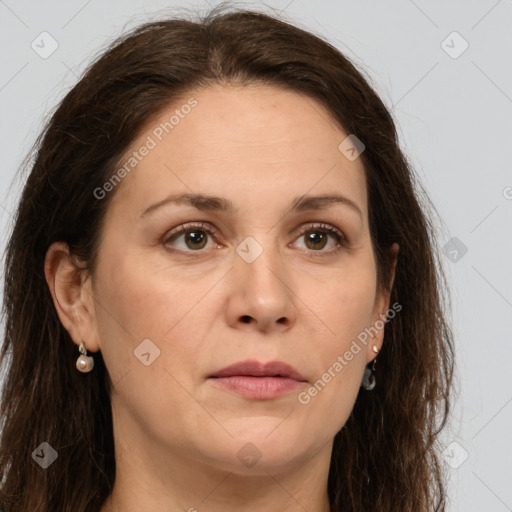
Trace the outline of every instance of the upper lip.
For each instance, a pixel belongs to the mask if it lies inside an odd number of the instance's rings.
[[[272,361],[264,363],[254,360],[248,360],[235,363],[220,370],[211,375],[210,377],[252,376],[259,377],[271,377],[276,376],[294,379],[298,381],[306,381],[306,379],[294,368],[286,363],[279,361]]]

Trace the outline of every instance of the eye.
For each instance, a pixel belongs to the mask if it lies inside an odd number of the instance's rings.
[[[206,249],[211,248],[215,240],[216,228],[207,223],[201,222],[190,222],[177,227],[170,231],[165,237],[163,243],[172,245],[178,249],[178,252],[184,252],[188,253],[195,252],[200,254]],[[340,230],[331,225],[322,223],[304,225],[300,228],[298,240],[303,239],[306,251],[310,253],[319,253],[314,256],[326,256],[337,252],[347,243],[346,239]],[[212,238],[212,244],[208,245],[208,238]],[[323,250],[330,245],[327,250]]]
[[[171,243],[176,246],[181,250],[186,252],[195,251],[200,251],[206,248],[208,241],[208,237],[213,237],[216,231],[214,227],[206,223],[200,223],[189,223],[179,226],[168,233],[164,241],[165,245]],[[175,243],[181,239],[182,241],[181,246]]]
[[[346,240],[341,231],[331,225],[320,223],[316,224],[311,224],[301,227],[298,240],[303,239],[306,250],[310,252],[319,252],[318,256],[328,255],[336,252],[346,245]],[[331,238],[331,245],[329,249],[324,251],[324,249],[329,245],[329,238]]]

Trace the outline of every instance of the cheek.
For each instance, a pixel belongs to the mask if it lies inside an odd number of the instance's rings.
[[[336,433],[348,419],[360,389],[361,378],[366,364],[366,346],[361,335],[370,326],[375,298],[376,288],[376,278],[372,260],[368,259],[364,264],[355,264],[326,280],[322,289],[315,287],[316,292],[309,293],[310,303],[314,305],[314,312],[321,318],[323,326],[321,339],[317,339],[317,346],[322,348],[316,352],[319,370],[311,387],[299,397],[299,402],[308,409],[308,415],[326,418],[326,427],[333,429],[332,433]]]
[[[118,254],[112,259],[115,263],[104,267],[102,280],[98,293],[109,306],[110,319],[106,319],[108,324],[115,320],[117,327],[128,331],[134,338],[149,337],[162,338],[173,330],[178,323],[200,302],[201,298],[211,285],[209,276],[205,276],[200,279],[183,278],[183,271],[165,265],[165,260],[155,257],[149,252],[125,256]]]
[[[311,355],[318,363],[314,366],[319,369],[315,374],[311,384],[298,398],[298,402],[305,408],[305,413],[309,417],[323,419],[325,428],[329,431],[330,435],[334,435],[343,427],[350,415],[358,395],[366,361],[366,345],[358,337],[368,327],[373,305],[373,295],[368,291],[357,294],[352,288],[350,292],[339,291],[332,295],[332,301],[325,304],[321,310],[327,313],[326,320],[329,324],[329,332],[316,341],[317,350]]]
[[[327,334],[324,353],[332,358],[333,352],[344,352],[351,342],[355,338],[370,325],[376,296],[376,276],[372,260],[365,261],[362,257],[359,261],[355,260],[336,273],[323,280],[322,286],[309,287],[307,294],[310,298],[310,302],[314,311],[323,322]]]
[[[104,265],[97,287],[97,327],[101,342],[102,355],[112,382],[112,396],[117,398],[113,402],[123,404],[118,411],[126,422],[136,421],[136,425],[143,425],[147,432],[153,431],[156,436],[155,428],[184,430],[184,426],[176,417],[175,410],[188,410],[188,417],[201,417],[202,409],[194,406],[195,402],[185,390],[190,389],[189,372],[197,359],[200,346],[199,340],[205,335],[197,327],[195,320],[208,304],[202,304],[203,310],[195,308],[204,294],[212,285],[209,278],[195,284],[186,279],[173,278],[163,279],[163,274],[171,275],[170,270],[153,266],[148,270],[149,258],[142,255],[133,257],[116,254],[114,266]]]
[[[184,274],[182,269],[169,267],[165,260],[147,252],[139,252],[135,254],[111,253],[112,257],[104,257],[98,287],[95,293],[101,306],[97,308],[97,324],[104,358],[109,371],[119,377],[128,367],[139,372],[141,363],[135,356],[147,345],[151,357],[156,354],[155,365],[179,374],[186,368],[197,363],[201,346],[201,341],[206,335],[213,319],[218,317],[219,302],[211,299],[214,293],[209,293],[223,274],[210,273],[193,276]]]

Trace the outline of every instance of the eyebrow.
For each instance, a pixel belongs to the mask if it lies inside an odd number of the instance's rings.
[[[151,205],[140,214],[139,219],[167,204],[182,204],[189,205],[199,210],[203,211],[222,212],[230,214],[238,212],[231,201],[227,199],[219,197],[200,194],[185,193],[181,194],[174,194],[156,203]],[[354,201],[340,194],[324,194],[315,196],[307,195],[300,196],[291,201],[290,211],[297,213],[313,210],[320,210],[325,209],[334,204],[339,204],[347,206],[352,210],[358,214],[361,220],[363,219],[362,211]]]

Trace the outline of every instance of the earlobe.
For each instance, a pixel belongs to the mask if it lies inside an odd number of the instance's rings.
[[[85,278],[84,271],[80,271],[74,263],[70,254],[68,245],[64,242],[54,242],[47,251],[44,266],[45,277],[53,300],[56,311],[63,326],[68,332],[74,343],[78,346],[83,342],[89,352],[99,350],[99,344],[95,334],[94,323],[95,319],[92,301],[84,299],[85,295],[82,289]],[[89,292],[88,297],[93,297]]]

